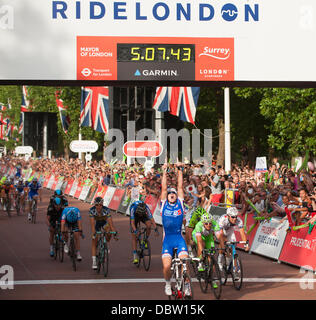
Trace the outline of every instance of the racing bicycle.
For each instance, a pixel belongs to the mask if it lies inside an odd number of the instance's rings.
[[[106,277],[108,272],[109,258],[109,251],[107,241],[107,237],[106,239],[107,234],[113,234],[115,239],[118,240],[117,236],[117,232],[111,232],[113,231],[108,232],[103,229],[101,230],[103,231],[97,231],[94,236],[98,236],[98,238],[96,250],[97,272],[98,273],[100,273],[101,269],[104,276],[105,277]]]
[[[233,283],[233,285],[236,290],[240,290],[242,286],[243,278],[243,271],[242,262],[236,251],[236,245],[239,244],[248,244],[248,241],[235,241],[233,242],[225,242],[224,256],[223,263],[223,267],[221,271],[221,276],[222,284],[225,285],[227,281],[228,275],[231,275]],[[231,258],[229,263],[227,266],[226,257],[231,254]]]
[[[172,294],[173,295],[169,296],[169,300],[173,299],[178,300],[193,300],[193,289],[191,279],[189,272],[187,268],[187,263],[191,262],[192,258],[186,258],[180,259],[177,255],[177,249],[175,247],[171,267],[172,275],[171,280],[171,284]]]

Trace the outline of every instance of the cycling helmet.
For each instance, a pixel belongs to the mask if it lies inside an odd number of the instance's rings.
[[[234,207],[229,207],[226,212],[228,216],[233,217],[237,217],[238,215],[238,210]]]
[[[18,182],[21,183],[23,183],[24,182],[23,178],[19,178]]]
[[[78,218],[78,216],[77,212],[73,209],[71,210],[67,213],[66,218],[67,222],[72,223],[73,223],[77,222]]]
[[[136,213],[139,215],[144,215],[146,212],[146,204],[144,202],[140,202],[137,207],[136,209]]]
[[[96,197],[94,200],[94,205],[101,204],[103,205],[103,201],[104,201],[102,197]]]
[[[201,207],[199,207],[195,210],[194,214],[195,213],[202,216],[203,215],[207,213],[205,209]]]
[[[58,190],[55,190],[54,195],[57,196],[61,196],[62,195],[62,191],[60,189],[56,189]]]
[[[212,215],[208,213],[204,213],[206,214],[203,214],[201,218],[201,221],[204,225],[204,223],[208,223],[212,222]]]
[[[53,203],[55,205],[61,205],[61,199],[59,197],[55,197]]]

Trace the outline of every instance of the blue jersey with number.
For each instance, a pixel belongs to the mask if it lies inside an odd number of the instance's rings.
[[[165,235],[171,235],[180,234],[181,236],[181,232],[184,216],[184,214],[183,201],[179,199],[178,198],[175,204],[170,204],[167,200],[163,201],[162,202],[161,208],[162,222],[164,229]]]

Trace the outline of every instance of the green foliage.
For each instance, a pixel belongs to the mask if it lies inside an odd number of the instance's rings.
[[[304,155],[306,150],[309,150],[312,154],[316,154],[316,89],[311,89],[274,88],[264,90],[264,96],[260,104],[260,110],[264,117],[271,120],[271,124],[269,128],[270,133],[268,139],[269,144],[273,147],[279,150],[285,149],[291,156]]]

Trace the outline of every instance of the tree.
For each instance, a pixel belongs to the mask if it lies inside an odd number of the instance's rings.
[[[274,88],[270,89],[265,89],[263,98],[260,104],[260,109],[263,116],[272,121],[269,127],[270,133],[268,139],[269,144],[278,150],[286,150],[290,156],[303,155],[307,149],[314,154],[316,153],[316,89]]]

